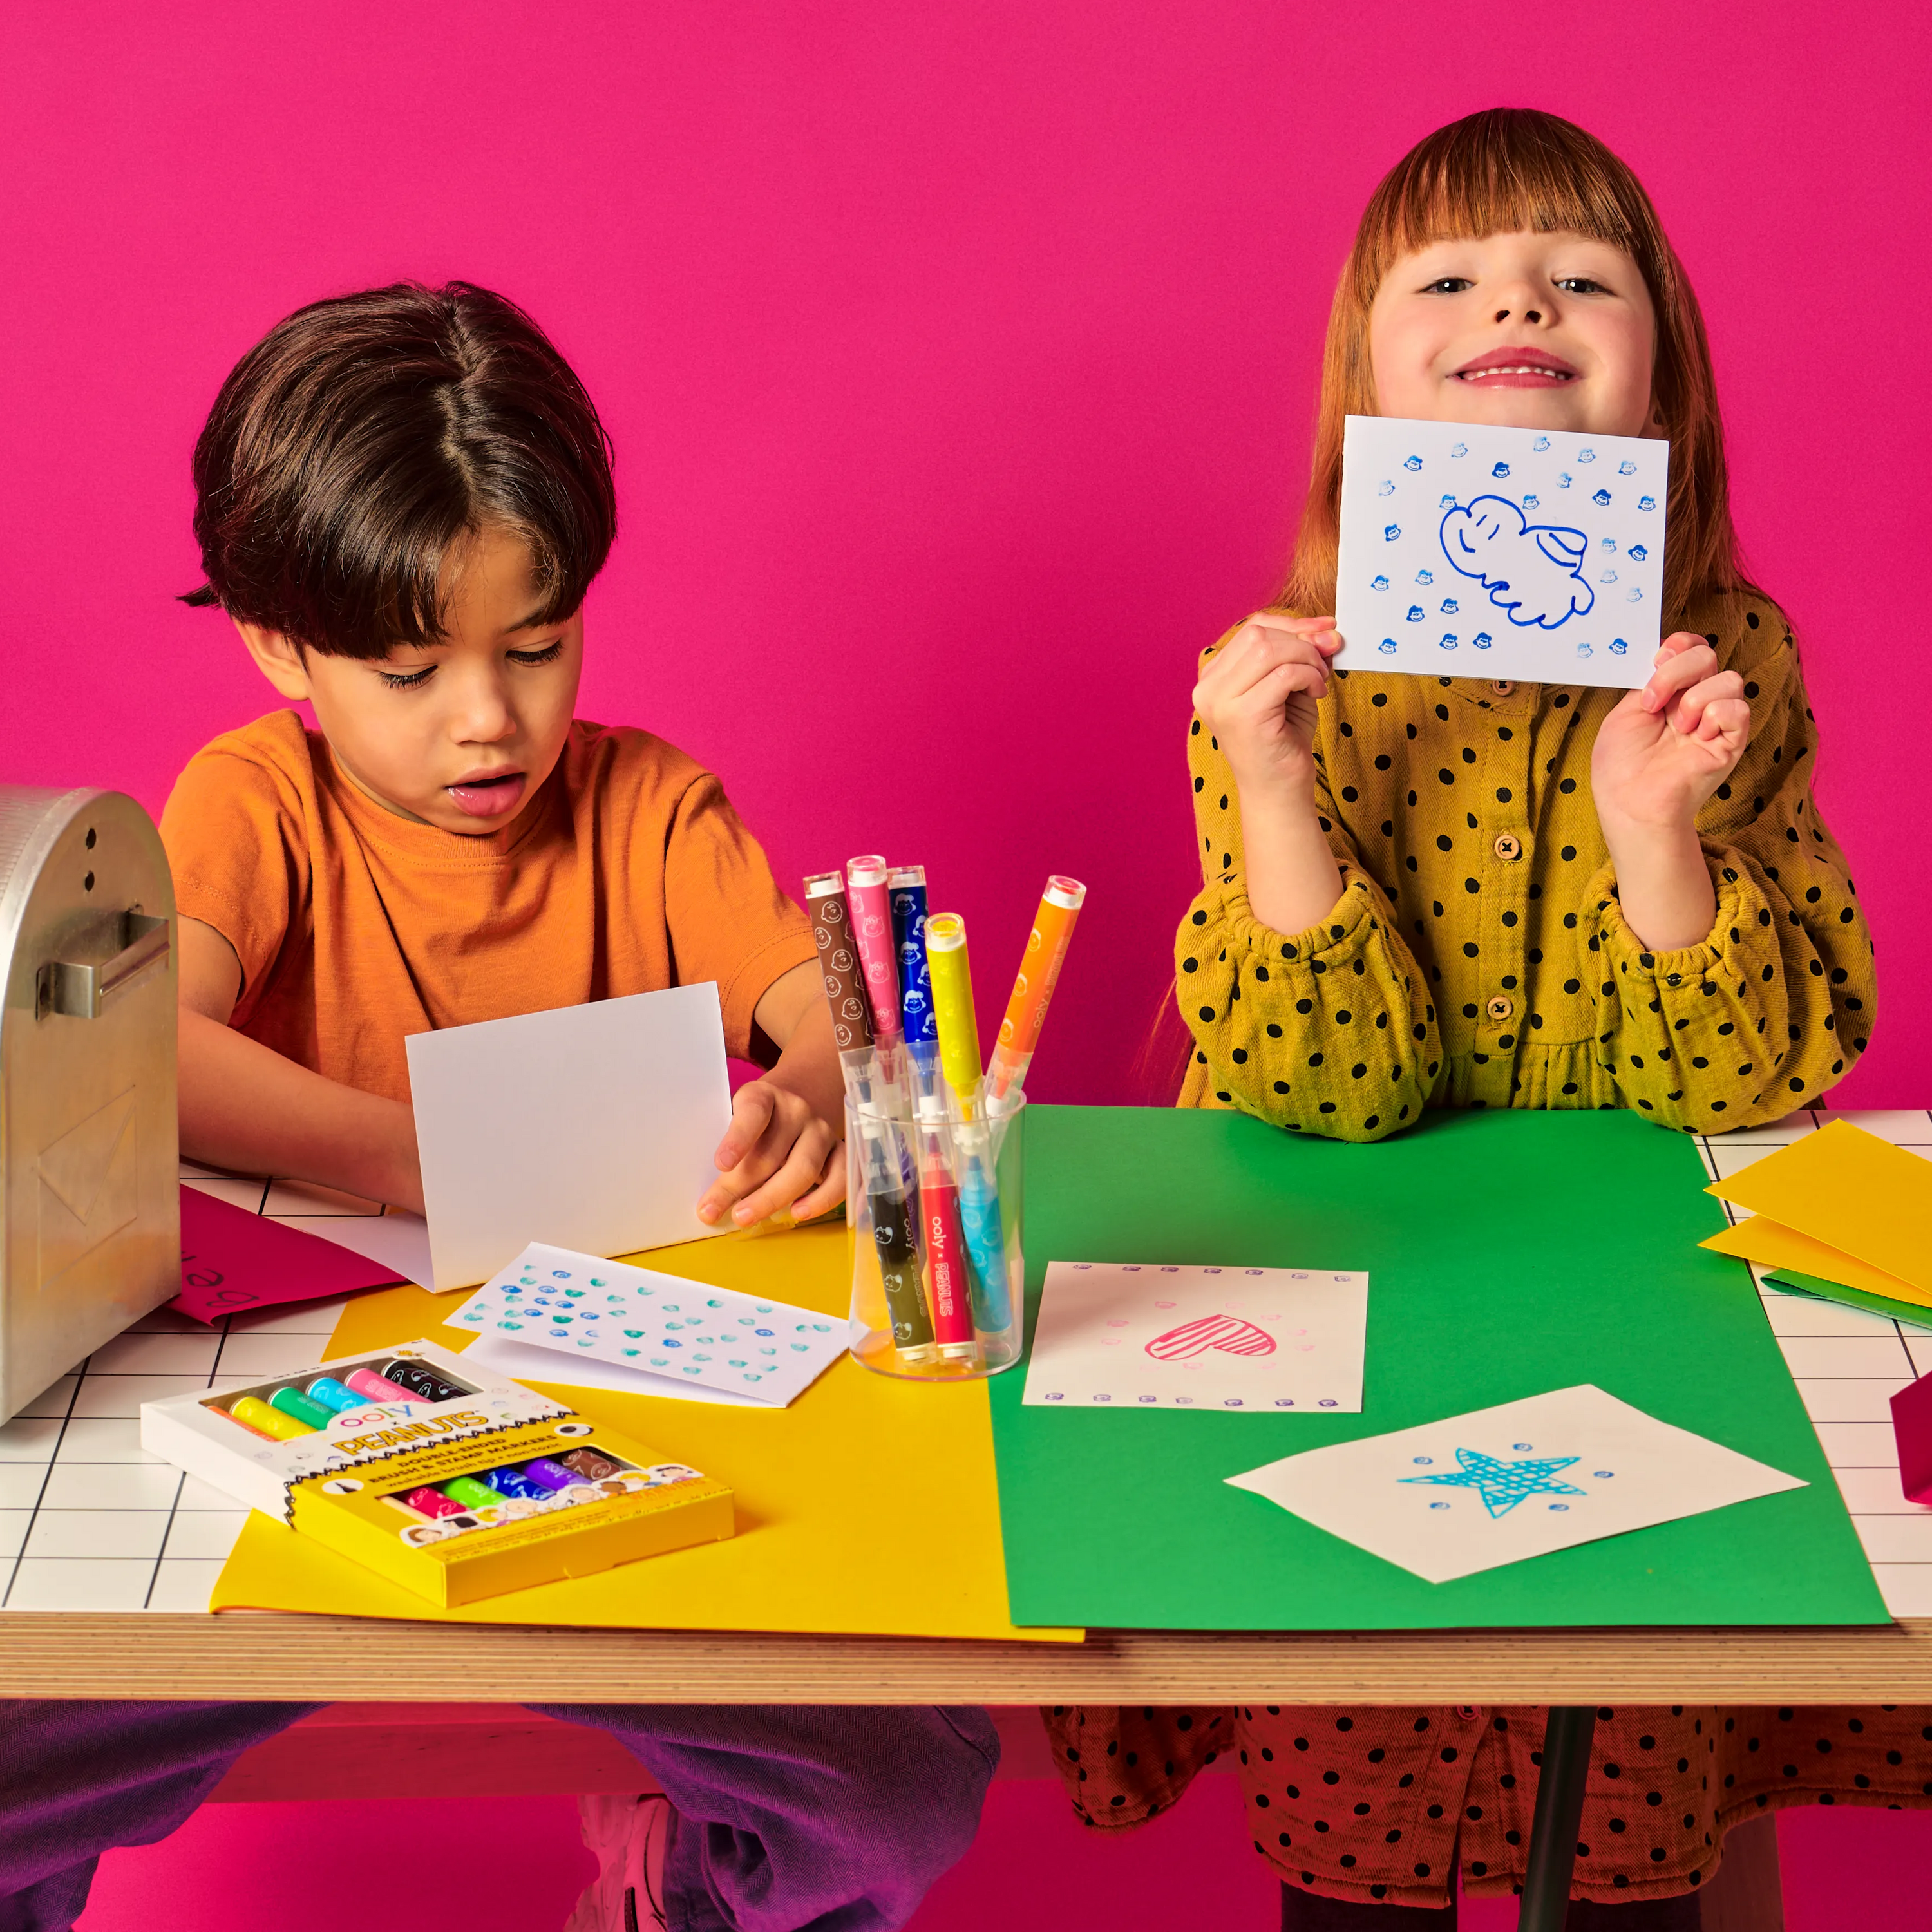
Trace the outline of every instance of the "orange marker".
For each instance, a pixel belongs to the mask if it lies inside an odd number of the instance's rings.
[[[1036,1050],[1042,1026],[1088,889],[1082,883],[1055,874],[1049,878],[1022,958],[988,1070],[988,1083],[992,1098],[1002,1098],[1010,1087],[1022,1085]]]

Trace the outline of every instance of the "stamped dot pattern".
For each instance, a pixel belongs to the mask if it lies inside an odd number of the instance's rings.
[[[845,1351],[845,1323],[826,1314],[534,1243],[518,1260],[481,1288],[451,1317],[451,1326],[569,1354],[579,1354],[652,1376],[785,1404]],[[560,1362],[557,1377],[567,1380],[567,1365]]]

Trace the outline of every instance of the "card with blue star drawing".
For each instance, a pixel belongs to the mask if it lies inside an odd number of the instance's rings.
[[[1302,1452],[1225,1480],[1430,1582],[1442,1582],[1551,1552],[1805,1486],[1804,1482],[1693,1432],[1658,1420],[1592,1385],[1583,1384],[1406,1430]]]

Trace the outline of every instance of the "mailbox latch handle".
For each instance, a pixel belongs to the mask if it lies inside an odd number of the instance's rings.
[[[170,951],[169,920],[146,915],[136,908],[122,914],[122,949],[105,962],[86,964],[58,960],[43,964],[38,975],[38,1006],[42,1015],[51,1012],[82,1018],[98,1018],[111,1000],[167,960]]]

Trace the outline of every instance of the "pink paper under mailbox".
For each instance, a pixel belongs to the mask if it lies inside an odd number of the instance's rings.
[[[238,1207],[188,1185],[181,1188],[182,1292],[169,1306],[205,1322],[246,1309],[324,1298],[398,1281],[395,1270],[308,1233]]]

